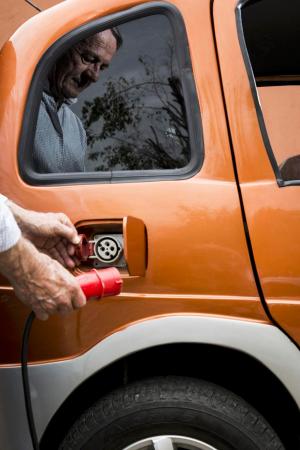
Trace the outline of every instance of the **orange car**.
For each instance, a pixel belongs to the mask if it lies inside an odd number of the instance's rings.
[[[4,31],[13,23],[18,28],[3,46],[0,57],[0,161],[0,192],[25,208],[43,211],[63,211],[89,240],[94,253],[77,269],[77,273],[96,267],[118,266],[125,286],[120,296],[89,302],[85,308],[67,317],[34,323],[30,344],[30,378],[33,409],[41,450],[197,450],[295,450],[300,448],[299,408],[300,404],[300,186],[300,63],[298,46],[300,5],[298,0],[178,0],[160,1],[130,0],[67,0],[40,12],[33,6],[42,9],[57,2],[38,0],[24,4],[14,15],[1,15]],[[1,405],[0,448],[4,450],[31,450],[31,444],[26,419],[20,373],[20,341],[28,310],[18,301],[6,280],[2,277],[0,296],[0,399]],[[93,50],[94,37],[105,30],[120,40],[109,65],[103,65]],[[65,75],[79,95],[57,94],[58,70]],[[82,162],[74,167],[77,156]]]

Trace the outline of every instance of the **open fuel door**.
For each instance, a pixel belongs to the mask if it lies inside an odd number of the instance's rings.
[[[106,220],[96,220],[79,222],[76,227],[81,238],[81,242],[77,249],[77,258],[87,267],[103,268],[113,266],[127,272],[131,276],[145,276],[147,261],[147,253],[146,228],[142,220],[131,216],[127,216],[122,219]]]

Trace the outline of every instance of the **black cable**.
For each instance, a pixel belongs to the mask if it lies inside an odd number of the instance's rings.
[[[23,333],[22,341],[21,358],[22,377],[25,405],[27,417],[33,448],[35,450],[39,450],[39,444],[36,431],[35,426],[32,408],[30,390],[27,364],[28,360],[28,354],[29,338],[32,325],[35,318],[34,312],[31,312],[26,321]]]

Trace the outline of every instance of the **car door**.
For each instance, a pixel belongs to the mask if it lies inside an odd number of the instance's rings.
[[[299,344],[300,340],[299,312],[300,302],[300,249],[298,236],[300,223],[299,181],[299,114],[300,110],[299,65],[297,44],[299,35],[298,20],[300,11],[298,2],[290,1],[286,2],[262,0],[258,2],[229,0],[230,1],[215,0],[214,5],[214,17],[216,28],[216,37],[229,122],[239,181],[254,258],[257,269],[257,279],[261,287],[262,297],[274,321]]]
[[[124,282],[123,294],[118,298],[89,303],[87,307],[67,318],[54,317],[45,324],[37,324],[34,332],[31,357],[34,362],[75,356],[96,344],[106,336],[136,321],[167,314],[188,313],[201,313],[266,320],[256,287],[245,238],[239,199],[231,158],[214,44],[209,0],[191,0],[153,3],[122,0],[88,1],[82,2],[64,2],[35,17],[21,27],[3,49],[0,66],[1,128],[1,170],[0,188],[3,193],[26,208],[42,211],[64,211],[78,228],[95,238],[95,234],[118,235],[123,243],[125,256],[120,266]],[[109,67],[90,88],[77,97],[79,102],[65,105],[65,113],[81,123],[86,129],[88,152],[85,171],[47,171],[34,160],[36,139],[48,141],[49,158],[53,159],[55,139],[47,134],[47,121],[38,122],[43,94],[48,101],[43,111],[50,116],[49,76],[55,64],[71,50],[74,58],[87,65],[98,64],[82,51],[82,41],[110,27],[118,27],[124,41]],[[18,362],[19,342],[23,321],[28,312],[14,297],[10,287],[2,279],[1,314],[1,363]],[[91,262],[80,266],[79,272],[93,266]]]

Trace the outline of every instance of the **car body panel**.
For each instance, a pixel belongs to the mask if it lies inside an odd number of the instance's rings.
[[[6,0],[1,3],[0,16],[1,29],[0,32],[0,48],[19,27],[31,17],[38,14],[38,10],[24,0]],[[43,10],[53,6],[62,0],[37,0],[39,1],[32,2],[39,8]]]
[[[35,66],[48,47],[66,33],[91,20],[133,7],[139,3],[122,0],[107,0],[100,3],[96,0],[82,1],[72,0],[53,7],[26,22],[4,47],[0,59],[0,95],[3,100],[0,107],[0,119],[1,147],[8,150],[0,154],[1,173],[0,190],[14,201],[29,209],[64,211],[75,224],[98,219],[111,220],[132,216],[142,220],[147,230],[148,248],[147,270],[144,277],[124,277],[123,296],[90,303],[86,308],[64,319],[53,317],[46,323],[37,323],[33,332],[30,358],[34,361],[47,361],[73,357],[87,350],[107,336],[137,320],[168,313],[207,313],[233,317],[237,314],[250,319],[268,321],[258,295],[247,248],[238,194],[233,170],[215,52],[209,0],[202,0],[195,5],[194,0],[173,2],[182,15],[187,29],[194,75],[202,119],[205,157],[203,167],[194,177],[185,180],[58,186],[31,186],[22,181],[18,172],[17,151],[27,94]],[[1,316],[4,324],[1,328],[1,364],[13,364],[19,361],[19,342],[25,318],[28,312],[13,296],[2,279]]]
[[[269,158],[261,131],[253,96],[240,44],[236,20],[236,9],[239,3],[235,0],[222,1],[216,0],[214,4],[214,13],[217,45],[219,54],[221,71],[232,139],[243,201],[250,237],[259,278],[266,302],[274,320],[300,345],[300,336],[299,319],[300,309],[300,242],[299,238],[300,212],[299,187],[293,186],[279,187]],[[236,61],[233,69],[231,60]]]

